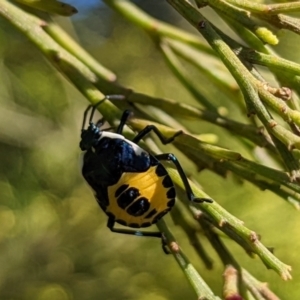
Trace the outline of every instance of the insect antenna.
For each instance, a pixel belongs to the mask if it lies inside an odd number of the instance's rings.
[[[82,132],[84,129],[87,117],[87,115],[90,110],[93,106],[94,105],[89,105],[84,112],[83,118],[82,129],[81,128]]]
[[[90,116],[89,119],[89,123],[91,123],[94,115],[95,111],[99,105],[101,105],[104,101],[108,99],[109,100],[124,100],[125,98],[125,96],[123,95],[108,95],[104,97],[104,98],[94,105],[89,105],[84,112],[83,118],[82,129],[83,132],[87,118],[87,116],[90,110],[91,110]],[[103,118],[97,122],[97,125],[99,125],[99,122],[102,120],[103,122]]]
[[[99,105],[100,105],[107,99],[108,99],[106,96],[105,98],[99,101],[99,102],[92,106],[91,115],[90,113],[89,123],[92,123],[92,120],[95,112]]]

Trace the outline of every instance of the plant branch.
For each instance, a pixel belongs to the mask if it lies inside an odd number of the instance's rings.
[[[272,137],[273,142],[277,145],[278,152],[281,154],[282,160],[286,165],[289,171],[296,177],[300,177],[299,169],[300,167],[298,162],[291,154],[288,149],[287,133],[283,131],[281,127],[274,126],[275,123],[271,115],[261,101],[258,95],[257,86],[255,86],[255,79],[229,47],[221,38],[207,20],[186,0],[167,0],[170,4],[200,32],[216,52],[238,83],[244,96],[244,99],[250,114],[256,113]],[[298,146],[298,144],[295,137],[294,141]]]
[[[243,0],[226,0],[227,2],[244,9],[254,13],[261,14],[275,14],[287,12],[296,12],[300,11],[300,3],[298,2],[291,2],[276,4],[264,4],[251,1]]]
[[[167,244],[173,255],[175,259],[193,288],[197,295],[198,299],[216,300],[220,300],[220,298],[214,295],[214,294],[190,262],[176,241],[173,235],[168,228],[162,218],[157,224],[157,226],[164,236]]]
[[[206,53],[211,55],[215,55],[214,53],[198,36],[188,33],[187,32],[153,18],[145,13],[132,3],[126,0],[104,0],[105,3],[124,17],[132,23],[146,31],[151,36],[155,39],[157,39],[160,37],[169,38],[180,41],[191,46],[196,48]]]

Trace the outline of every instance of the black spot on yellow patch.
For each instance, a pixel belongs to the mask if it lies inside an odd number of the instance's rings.
[[[137,216],[141,216],[146,212],[149,210],[150,206],[149,200],[144,197],[142,197],[137,200],[131,205],[128,207],[126,211],[129,215],[137,217]]]
[[[173,187],[169,189],[167,193],[167,198],[171,199],[169,198],[175,198],[176,195],[175,188]]]
[[[145,217],[145,219],[150,218],[152,218],[157,212],[156,208],[155,210],[154,208],[151,212],[150,210],[150,214],[149,212]]]
[[[119,207],[124,209],[130,205],[140,194],[138,189],[133,187],[131,187],[128,189],[117,198],[117,203]]]
[[[144,222],[146,223],[142,223],[141,226],[142,227],[148,227],[152,225],[150,222]]]
[[[173,187],[173,183],[169,175],[166,175],[163,180],[162,183],[165,188],[168,188]]]
[[[128,184],[123,184],[125,185],[122,185],[117,189],[115,193],[115,197],[119,197],[119,195],[125,191],[129,186]]]
[[[168,201],[167,205],[170,207],[173,207],[175,203],[175,199],[170,199],[172,200]]]
[[[152,224],[153,223],[155,223],[163,217],[170,209],[167,209],[161,212],[157,215],[156,216],[153,220]]]
[[[167,171],[166,170],[162,164],[158,164],[156,168],[156,172],[155,170],[157,176],[161,177],[167,175]]]

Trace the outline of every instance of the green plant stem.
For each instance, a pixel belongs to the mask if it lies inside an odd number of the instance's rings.
[[[299,65],[293,62],[288,61],[281,58],[272,53],[262,42],[261,40],[257,38],[254,34],[234,20],[221,16],[229,25],[250,47],[250,48],[245,47],[241,45],[237,48],[233,48],[233,50],[241,60],[254,77],[261,82],[265,82],[261,75],[257,72],[253,64],[263,65],[269,67],[270,71],[275,74],[278,80],[283,87],[285,83],[286,84],[291,87],[293,87],[297,90],[297,85],[291,86],[293,81],[290,75],[292,75],[294,70],[298,71]],[[290,89],[284,88],[272,88],[268,87],[269,92],[284,100],[292,100],[288,103],[293,110],[298,110],[297,101],[293,101],[295,100],[295,93],[291,99],[291,93]],[[286,75],[283,74],[289,74],[289,78],[285,79]],[[259,51],[254,51],[253,49],[257,50]],[[252,55],[256,58],[251,57]],[[264,86],[267,87],[267,84]]]
[[[43,28],[61,47],[65,49],[84,64],[97,75],[98,78],[101,78],[107,81],[111,81],[112,82],[116,80],[116,75],[112,72],[104,67],[85,50],[73,39],[59,26],[52,21],[54,20],[49,19]]]
[[[206,147],[207,143],[203,143],[199,139],[194,136],[190,136],[190,139],[197,139],[195,140],[189,140],[188,142],[183,140],[179,142],[180,137],[177,137],[174,143],[178,149],[188,157],[197,165],[198,169],[202,169],[206,168],[211,170],[224,177],[226,177],[227,172],[231,171],[239,177],[252,183],[262,190],[269,190],[276,194],[280,197],[285,200],[295,208],[300,210],[300,192],[299,185],[293,182],[293,179],[285,173],[275,169],[269,168],[252,161],[246,159],[241,156],[237,156],[233,153],[232,160],[222,159],[220,157],[220,154],[208,154],[205,152],[214,151],[218,152],[219,147],[213,148],[209,147],[203,151],[198,151],[195,149]],[[134,121],[136,129],[141,130],[145,126],[149,125],[151,123],[143,122],[138,126]],[[158,124],[156,124],[156,125],[161,131],[165,130]],[[185,135],[189,135],[185,130]],[[199,146],[199,142],[203,145]],[[212,158],[214,157],[219,157],[219,158]]]
[[[300,190],[297,184],[290,182],[286,182],[287,187],[282,184],[275,182],[268,177],[262,176],[254,171],[252,171],[251,167],[244,167],[237,162],[213,159],[213,158],[203,153],[196,153],[192,151],[185,146],[177,144],[176,147],[189,157],[197,166],[203,169],[209,169],[222,177],[226,177],[227,173],[230,171],[235,174],[241,180],[245,180],[252,183],[263,191],[265,190],[269,190],[277,195],[286,201],[290,204],[296,209],[300,210],[300,192],[296,192],[293,190]]]
[[[231,162],[243,166],[245,170],[251,171],[250,176],[255,178],[255,174],[263,177],[267,179],[270,178],[275,181],[292,189],[297,192],[300,192],[300,187],[297,183],[293,183],[293,178],[284,172],[267,167],[251,161],[244,158],[240,153],[209,144],[204,143],[194,136],[187,133],[183,133],[177,136],[173,144],[189,156],[192,152],[194,156],[199,155],[205,155],[217,160],[222,160],[222,163]],[[128,124],[132,126],[134,130],[140,131],[148,125],[150,125],[149,121],[143,120],[133,119],[128,120]],[[169,137],[174,136],[177,132],[177,131],[167,126],[162,125],[151,121],[151,124],[155,125],[164,136]]]
[[[278,145],[277,149],[281,156],[283,161],[290,172],[297,177],[299,176],[299,164],[297,160],[295,160],[289,151],[287,145],[283,146],[281,142],[287,142],[286,136],[279,126],[274,126],[274,121],[272,117],[261,101],[259,97],[258,98],[257,88],[254,84],[254,79],[249,72],[237,57],[217,33],[207,20],[186,0],[167,0],[171,5],[199,31],[217,53],[223,62],[234,77],[239,85],[244,96],[245,102],[248,108],[249,114],[256,113],[272,137],[273,142]],[[279,136],[281,140],[277,140]]]
[[[192,81],[188,74],[179,61],[177,57],[167,43],[162,40],[159,44],[161,50],[168,65],[175,75],[180,81],[187,90],[194,96],[197,101],[203,105],[203,106],[211,111],[217,111],[216,107],[205,97],[199,91],[192,82]]]
[[[6,0],[2,0],[0,4],[0,15],[6,19],[14,26],[32,41],[54,65],[57,65],[57,61],[61,58],[67,61],[71,64],[89,80],[92,82],[96,80],[96,76],[83,64],[79,61],[73,57],[66,51],[62,48],[46,34],[42,27],[46,25],[45,21],[38,18],[23,11]]]
[[[300,35],[300,23],[298,19],[288,16],[280,14],[286,12],[296,12],[300,10],[300,6],[299,2],[293,2],[277,4],[271,4],[267,5],[243,0],[227,0],[227,2],[237,6],[255,14],[258,17],[264,20],[266,20],[273,25],[280,29],[286,29],[294,32]]]
[[[194,153],[194,156],[199,156],[203,155],[208,156],[213,159],[218,160],[220,164],[224,165],[226,169],[232,170],[231,167],[235,165],[241,167],[245,171],[249,178],[258,179],[258,180],[263,178],[268,181],[272,177],[272,181],[285,186],[293,190],[298,193],[300,193],[300,188],[298,184],[293,182],[293,178],[284,172],[271,168],[267,167],[246,159],[240,154],[232,151],[215,146],[203,143],[196,138],[187,134],[183,134],[178,136],[174,142],[174,146],[175,145],[188,156]]]
[[[229,25],[232,30],[236,32],[238,36],[244,40],[250,48],[254,49],[263,53],[270,53],[265,45],[265,44],[257,35],[247,28],[241,25],[239,22],[232,18],[228,18],[228,17],[221,13],[219,13],[219,14],[225,22]]]
[[[216,112],[204,109],[197,108],[193,106],[183,103],[177,102],[173,100],[166,99],[153,97],[144,94],[138,93],[131,93],[127,98],[130,102],[143,104],[148,105],[152,105],[161,109],[171,115],[181,117],[179,118],[196,119],[194,120],[200,119],[221,127],[228,130],[232,133],[234,133],[240,136],[248,139],[257,145],[263,147],[265,147],[273,151],[275,150],[274,146],[270,142],[268,138],[263,131],[262,128],[257,128],[252,125],[244,124],[227,118],[222,116]]]
[[[291,279],[290,270],[291,272],[291,267],[284,264],[279,260],[264,246],[260,242],[256,233],[245,227],[242,222],[230,214],[215,202],[208,204],[205,203],[201,204],[201,209],[208,217],[209,222],[213,224],[249,251],[257,254],[268,268],[275,270],[285,280]],[[167,166],[166,168],[174,181],[180,188],[184,189],[184,186],[176,170]],[[201,190],[194,184],[190,183],[195,195],[201,198],[211,198]],[[203,214],[196,206],[195,204],[190,204],[189,206],[193,214],[196,219],[202,216]]]
[[[236,296],[240,295],[239,294],[237,281],[241,279],[241,268],[237,261],[235,260],[233,256],[229,251],[220,238],[220,236],[213,231],[211,224],[208,223],[206,219],[199,216],[198,220],[204,230],[205,234],[212,246],[218,254],[225,268],[224,277],[224,288],[223,294],[226,300],[226,295],[230,300],[230,296],[234,299],[240,299]],[[230,276],[230,274],[225,271],[230,269],[231,267],[236,271],[234,276]],[[244,288],[240,284],[241,288],[241,292],[243,293],[243,299],[247,299],[247,298],[244,292]],[[235,296],[238,298],[234,298]]]
[[[264,27],[258,25],[251,17],[250,13],[244,10],[232,5],[226,1],[222,0],[205,0],[208,4],[218,12],[230,18],[239,22],[239,23],[247,28],[263,41],[267,43],[273,45],[277,45],[278,41],[277,37],[268,29]]]
[[[199,240],[200,240],[198,237],[199,233],[196,229],[194,225],[190,224],[187,219],[187,216],[184,215],[184,211],[185,211],[184,207],[180,201],[177,201],[175,206],[172,208],[171,212],[171,216],[173,221],[175,225],[179,225],[184,231],[187,237],[188,237],[189,243],[195,250],[205,265],[207,269],[212,269],[213,265],[213,263],[212,259],[205,249],[204,248]],[[182,193],[184,198],[185,200],[186,196],[186,193]]]
[[[231,161],[237,164],[242,166],[246,169],[251,170],[255,175],[255,173],[266,178],[271,178],[275,181],[277,181],[281,184],[290,185],[288,184],[294,185],[298,192],[300,192],[300,188],[297,184],[293,184],[290,176],[284,172],[280,171],[267,167],[246,159],[239,153],[212,145],[203,143],[199,140],[191,135],[190,135],[184,133],[178,136],[174,142],[175,146],[184,146],[191,151],[195,151],[197,148],[198,153],[208,155],[212,158],[218,159],[224,161]]]
[[[251,292],[253,295],[257,295],[256,299],[269,300],[280,300],[268,287],[266,283],[261,282],[254,278],[249,272],[244,269],[242,269],[242,277],[244,282],[247,287]]]
[[[6,19],[31,40],[56,67],[77,87],[93,104],[104,97],[95,86],[98,80],[97,75],[79,60],[64,49],[57,43],[43,30],[43,26],[47,26],[45,22],[33,16],[22,11],[8,1],[2,0],[0,4],[0,15]],[[290,278],[289,271],[290,267],[283,264],[276,258],[259,242],[255,233],[243,226],[239,220],[232,216],[214,202],[213,204],[203,204],[201,206],[213,224],[225,232],[229,235],[233,233],[249,246],[253,252],[258,254],[266,265],[279,273],[285,280]],[[218,53],[225,53],[222,57],[224,62],[235,76],[243,91],[249,108],[255,108],[266,125],[269,120],[269,116],[265,117],[265,111],[261,112],[262,108],[255,101],[255,91],[249,82],[249,74],[243,68],[239,60],[235,56],[228,52],[230,50],[215,34],[213,29],[209,29],[204,35],[210,42]],[[178,254],[173,252],[175,257],[189,275],[193,284],[198,296],[204,295],[203,289],[207,294],[208,299],[216,299],[208,288],[207,291],[204,283],[184,256]],[[200,148],[207,154],[218,159],[229,159],[237,160],[241,158],[239,153],[216,147],[209,146]],[[118,109],[108,101],[99,108],[107,120],[112,123],[115,118],[119,116],[120,113]],[[169,232],[163,225],[159,225],[169,241],[174,241]],[[176,184],[183,185],[180,180],[176,171],[168,167],[170,173],[175,178],[177,174]],[[194,186],[196,194],[201,197],[208,197],[201,191]],[[166,136],[173,136],[174,130],[165,128]],[[198,27],[199,21],[198,16],[195,20]],[[126,1],[117,1],[120,3],[129,3]],[[134,124],[134,121],[130,121],[129,124]],[[247,96],[252,93],[252,98]],[[162,220],[159,224],[163,224]],[[172,250],[172,245],[169,244]]]
[[[290,270],[291,272],[291,267],[283,263],[272,254],[260,241],[256,233],[244,226],[242,221],[233,216],[215,202],[211,203],[204,203],[200,204],[201,212],[196,204],[190,203],[189,207],[194,215],[194,218],[198,219],[204,212],[207,217],[209,222],[220,229],[234,240],[243,246],[249,252],[256,253],[267,267],[274,270],[285,280],[291,279]],[[184,190],[184,185],[177,171],[173,168],[166,165],[167,170],[175,184]],[[202,198],[211,198],[200,189],[193,182],[189,182],[194,192],[195,196]],[[139,130],[145,127],[145,123],[140,120],[130,120],[129,124],[133,126],[134,128]],[[170,129],[165,126],[160,126],[159,129],[165,137],[174,136],[174,130]],[[235,153],[231,153],[232,157],[234,157]],[[181,135],[176,138],[175,142]],[[166,232],[163,229],[162,232]]]
[[[223,42],[221,38],[205,18],[192,6],[187,1],[173,0],[167,0],[170,4],[199,31],[217,53],[222,60],[225,65],[236,80],[240,87],[244,95],[247,107],[249,112],[255,111],[254,106],[253,108],[254,103],[248,99],[250,94],[253,94],[255,98],[255,92],[249,80],[250,75],[248,71],[242,64],[225,42]]]
[[[293,32],[299,35],[300,33],[300,23],[299,19],[284,15],[281,14],[275,15],[261,14],[257,15],[257,16],[263,20],[265,20],[271,24],[279,29],[285,29]]]
[[[0,2],[0,15],[10,22],[14,26],[32,41],[55,67],[65,75],[89,100],[93,105],[105,97],[95,86],[95,84],[98,80],[96,75],[85,65],[75,57],[73,56],[58,44],[45,32],[43,28],[46,24],[44,21],[23,11],[6,0]],[[111,113],[112,111],[119,112],[113,104],[107,101],[100,107],[101,112],[106,114],[110,118]],[[113,121],[112,119],[107,119],[109,121]]]
[[[236,83],[232,78],[228,76],[228,72],[220,62],[217,58],[213,63],[217,65],[218,69],[224,68],[225,77],[224,75],[220,79],[220,75],[215,73],[211,68],[211,65],[207,66],[203,60],[202,54],[196,49],[191,48],[191,47],[180,42],[169,39],[165,39],[168,43],[168,44],[177,55],[182,58],[193,66],[197,68],[214,86],[225,94],[230,98],[235,98],[239,96],[239,89]]]
[[[187,76],[175,56],[166,45],[161,44],[163,52],[167,60],[171,66],[173,70],[178,77],[191,92],[194,95],[203,102],[206,106],[210,104],[194,87],[187,78]],[[113,8],[124,14],[132,21],[138,23],[145,29],[150,30],[150,28],[153,28],[153,23],[150,27],[151,22],[155,20],[140,12],[134,14],[134,18],[132,15],[134,11],[128,12],[128,9],[132,6],[126,1],[118,1],[113,1],[109,5],[113,5]],[[267,122],[270,131],[273,131],[273,135],[278,138],[288,147],[292,146],[297,148],[300,147],[299,140],[297,136],[287,131],[279,126],[275,127],[270,126],[270,122]],[[295,161],[291,163],[287,161],[288,167],[293,173],[299,167]],[[279,147],[282,151],[282,155],[285,159],[287,155],[286,151],[283,147]],[[270,116],[266,111],[264,114],[266,120],[264,121],[270,120]],[[257,98],[256,94],[252,92],[252,96]],[[259,110],[263,111],[263,107],[261,105]],[[256,101],[257,105],[260,103]],[[244,98],[247,99],[247,97]]]
[[[249,300],[249,299],[246,294],[242,297],[238,287],[239,279],[240,272],[230,265],[226,265],[223,275],[224,282],[223,289],[223,295],[224,299],[234,299],[243,300],[241,299]]]
[[[168,37],[172,39],[177,40],[196,48],[206,53],[211,55],[215,55],[211,48],[206,45],[200,38],[195,35],[186,32],[168,24],[160,21],[148,15],[132,3],[126,0],[104,0],[105,3],[120,14],[138,27],[142,28],[147,32],[154,38],[164,37],[164,38]]]
[[[276,4],[264,4],[251,1],[243,0],[225,0],[228,2],[234,5],[247,10],[254,13],[263,14],[275,14],[287,12],[296,12],[300,11],[300,3],[298,2],[291,2]]]
[[[256,253],[267,267],[272,269],[278,273],[285,280],[291,279],[290,270],[291,272],[291,267],[284,264],[277,258],[260,242],[256,233],[245,227],[241,221],[231,215],[221,207],[215,202],[209,205],[205,204],[201,204],[201,211],[193,204],[190,205],[190,208],[195,218],[198,218],[202,216],[202,211],[207,215],[210,223],[211,223],[229,236],[240,244],[244,244],[248,246],[243,248],[249,248],[251,252]],[[204,198],[209,198],[204,192],[200,190],[193,184],[191,184],[192,188],[195,193],[195,195]],[[178,182],[181,188],[184,188],[183,184],[176,181],[176,185]],[[175,176],[174,171],[170,176]]]
[[[288,72],[294,75],[300,75],[300,64],[293,62],[277,56],[269,54],[263,53],[247,48],[243,48],[239,53],[239,57],[241,57],[254,64],[263,65],[278,71]]]
[[[219,235],[212,231],[212,225],[206,221],[208,220],[204,218],[200,215],[198,219],[198,221],[203,229],[206,236],[212,246],[218,254],[224,266],[228,265],[232,265],[236,268],[240,270],[240,266],[239,265],[222,241],[219,236]]]
[[[162,218],[157,224],[157,226],[164,235],[168,246],[180,267],[193,288],[197,295],[198,299],[216,300],[220,300],[220,298],[214,295],[214,294],[199,274],[183,252],[176,241],[173,235],[168,228]]]
[[[33,8],[36,9],[47,12],[47,13],[56,14],[63,16],[70,16],[78,12],[76,8],[66,3],[55,0],[56,1],[42,0],[38,1],[18,0],[13,0],[15,1]]]

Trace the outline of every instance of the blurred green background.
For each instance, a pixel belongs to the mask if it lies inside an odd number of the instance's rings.
[[[195,295],[172,256],[164,255],[158,240],[113,234],[106,227],[106,219],[80,174],[80,150],[78,146],[83,110],[89,103],[67,80],[52,67],[31,43],[4,20],[0,18],[0,155],[0,299],[44,300],[143,299],[155,300],[172,299],[195,299]],[[196,104],[192,98],[180,85],[169,70],[148,36],[128,23],[99,2],[90,9],[86,7],[71,19],[56,17],[57,22],[85,48],[105,66],[117,74],[120,83],[147,94],[171,98],[178,101]],[[267,270],[259,259],[250,259],[242,249],[229,239],[224,241],[241,265],[261,281],[269,282],[271,289],[283,299],[296,299],[300,294],[299,250],[300,246],[299,231],[300,225],[299,212],[270,192],[262,192],[247,183],[241,184],[231,175],[225,180],[207,171],[203,171],[197,177],[207,193],[230,212],[245,222],[246,226],[262,235],[262,243],[275,248],[275,254],[284,262],[293,267],[293,281],[283,282],[275,272]],[[207,270],[189,244],[181,228],[173,225],[171,217],[167,216],[165,220],[197,269],[217,294],[221,295],[223,266],[203,236],[203,244],[214,259],[214,269]],[[163,1],[142,1],[136,2],[153,16],[190,30],[189,25],[184,21]],[[299,62],[299,36],[279,32],[281,42],[275,49],[285,57]],[[216,133],[220,136],[219,145],[230,148],[232,139],[227,133],[203,122],[187,122],[188,126],[194,126],[201,133]],[[222,104],[222,95],[205,81],[205,90],[214,103]],[[203,78],[198,78],[199,86]]]

